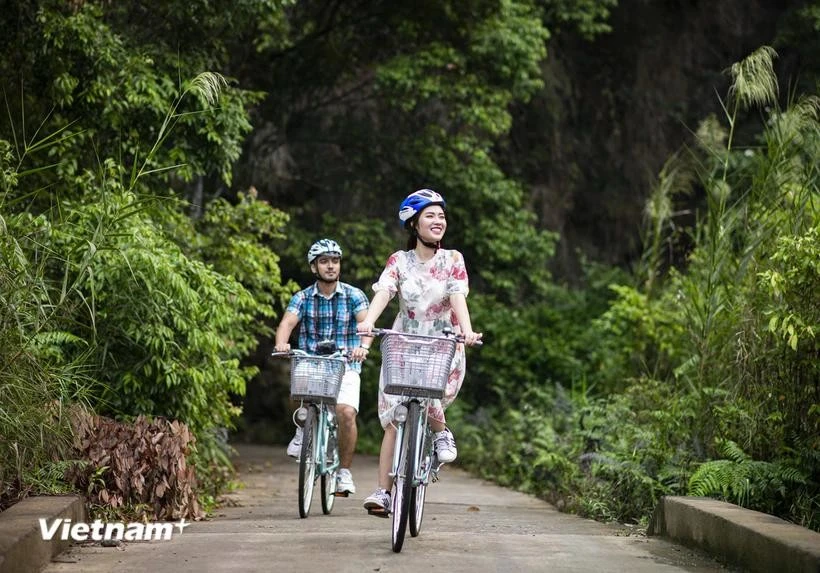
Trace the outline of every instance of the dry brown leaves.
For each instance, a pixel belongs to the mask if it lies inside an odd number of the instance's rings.
[[[107,418],[78,411],[74,417],[75,443],[81,458],[89,462],[88,467],[78,471],[73,478],[77,486],[87,493],[90,502],[109,506],[115,509],[140,506],[149,508],[154,513],[145,517],[158,520],[197,519],[205,516],[197,501],[195,472],[186,459],[195,440],[185,424],[160,418],[149,421],[142,415],[131,424],[126,424]]]

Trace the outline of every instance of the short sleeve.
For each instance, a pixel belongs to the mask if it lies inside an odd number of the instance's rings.
[[[399,285],[399,258],[403,253],[400,251],[391,255],[388,259],[385,267],[378,281],[372,287],[374,292],[387,291],[392,299],[398,291]]]
[[[360,312],[368,309],[369,302],[366,296],[362,290],[357,288],[352,288],[350,295],[350,305],[354,316]]]
[[[463,256],[459,251],[453,250],[451,253],[450,270],[447,281],[447,291],[448,295],[457,294],[462,294],[467,296],[469,292],[468,279],[465,262]]]
[[[286,311],[291,313],[297,316],[301,321],[302,317],[302,311],[304,299],[302,291],[300,291],[292,296],[288,305]]]

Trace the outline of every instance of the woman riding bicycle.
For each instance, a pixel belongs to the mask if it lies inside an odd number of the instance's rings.
[[[399,294],[400,309],[391,329],[414,334],[439,335],[447,328],[463,335],[466,344],[472,345],[482,338],[482,333],[473,332],[466,300],[468,292],[468,279],[463,256],[459,251],[440,248],[447,226],[446,205],[442,196],[431,189],[422,189],[409,195],[400,205],[399,220],[409,233],[406,251],[397,251],[390,256],[378,281],[373,287],[375,294],[366,316],[358,327],[360,333],[369,334],[392,297]],[[452,362],[444,396],[441,400],[433,400],[428,410],[430,425],[435,433],[435,449],[440,462],[453,462],[458,454],[452,432],[446,427],[444,411],[454,400],[459,391],[465,375],[465,353],[463,345],[459,344]],[[392,481],[389,475],[392,464],[395,430],[391,423],[393,410],[399,402],[398,397],[383,393],[385,372],[381,373],[378,406],[380,421],[385,431],[380,451],[378,489],[365,500],[365,508],[374,513],[389,511]]]

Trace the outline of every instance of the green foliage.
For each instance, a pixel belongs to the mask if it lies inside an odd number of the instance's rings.
[[[2,129],[4,275],[14,278],[0,292],[7,301],[22,297],[26,306],[12,306],[3,326],[11,357],[2,389],[15,404],[2,412],[22,421],[3,426],[3,459],[16,460],[16,467],[3,465],[0,477],[4,499],[46,486],[39,476],[45,459],[64,456],[68,427],[61,413],[65,404],[79,400],[126,421],[141,415],[164,416],[187,423],[199,440],[189,454],[204,483],[203,495],[225,486],[230,463],[214,433],[232,425],[240,409],[233,404],[257,369],[244,362],[257,347],[257,336],[270,331],[264,320],[273,316],[271,301],[282,300],[294,287],[283,283],[276,255],[264,243],[281,236],[287,218],[250,193],[233,204],[216,197],[231,180],[233,167],[250,127],[247,105],[259,100],[260,94],[239,89],[220,74],[200,70],[224,66],[230,56],[220,32],[251,28],[259,14],[280,11],[280,3],[263,0],[231,5],[211,2],[128,4],[86,1],[69,4],[46,1],[12,4],[19,22],[9,28],[5,19],[0,66],[6,80],[5,93],[21,94],[5,100],[8,115]],[[159,29],[167,25],[174,31],[163,36]],[[20,379],[39,380],[22,388]],[[183,199],[194,198],[193,210]],[[41,122],[32,130],[31,117]],[[173,47],[163,42],[175,36]]]
[[[108,386],[101,398],[106,410],[122,415],[155,414],[186,422],[196,432],[213,425],[228,424],[235,413],[229,399],[231,393],[242,394],[247,373],[239,364],[240,358],[255,346],[252,327],[256,320],[256,304],[248,292],[233,278],[219,274],[195,259],[189,258],[165,236],[132,194],[113,192],[70,210],[72,217],[58,222],[50,241],[43,241],[44,247],[60,252],[85,252],[89,259],[77,279],[78,287],[92,311],[77,333],[95,343],[95,375]]]
[[[328,18],[321,3],[302,2],[287,13],[290,48],[261,52],[267,66],[251,80],[271,93],[260,109],[261,124],[250,147],[250,181],[293,215],[295,238],[333,232],[335,228],[323,229],[322,213],[330,211],[340,225],[378,220],[371,231],[380,237],[388,219],[387,236],[395,239],[393,250],[402,246],[405,236],[393,217],[402,198],[415,189],[426,186],[436,188],[446,196],[451,223],[446,243],[463,251],[477,291],[491,292],[510,302],[544,293],[549,277],[546,267],[557,237],[539,229],[525,198],[525,189],[505,173],[494,157],[493,148],[512,126],[511,107],[530,98],[543,84],[541,69],[549,36],[539,4],[528,0],[472,0],[468,2],[425,2],[423,7],[400,7],[374,2],[353,10],[344,4]],[[285,263],[300,270],[301,252]],[[523,278],[519,269],[525,266],[531,269]],[[322,43],[311,41],[321,33]]]
[[[780,237],[777,242],[776,249],[767,262],[773,267],[759,273],[759,287],[768,295],[771,302],[769,308],[763,312],[770,317],[768,327],[770,332],[787,343],[792,350],[796,352],[801,341],[815,351],[819,349],[816,329],[820,323],[820,304],[813,297],[820,287],[820,225],[808,230],[805,235],[797,237]]]
[[[610,32],[612,30],[611,26],[607,21],[611,11],[618,5],[618,0],[548,0],[541,2],[545,7],[546,15],[548,23],[555,23],[559,30],[566,26],[573,26],[584,38],[591,39],[597,35]]]
[[[680,321],[678,302],[674,291],[666,291],[659,296],[652,297],[630,286],[614,284],[610,286],[615,296],[608,309],[591,323],[591,329],[599,336],[598,343],[590,353],[589,369],[593,372],[600,391],[620,390],[626,378],[636,372],[646,372],[656,377],[670,376],[674,366],[679,364],[679,350],[684,331]]]
[[[116,5],[90,1],[78,3],[75,10],[67,9],[64,3],[44,0],[36,3],[15,3],[21,22],[7,38],[8,50],[0,65],[9,85],[4,86],[6,93],[20,93],[20,99],[7,98],[9,130],[14,130],[16,146],[25,145],[29,118],[41,119],[40,133],[62,133],[62,137],[47,149],[47,158],[64,178],[82,177],[84,170],[94,170],[107,154],[139,173],[156,173],[143,187],[166,195],[168,182],[188,181],[202,175],[211,175],[229,183],[233,164],[240,154],[243,137],[251,129],[245,108],[260,99],[260,94],[222,85],[219,106],[214,109],[208,100],[221,76],[200,71],[216,67],[215,55],[206,53],[215,29],[224,30],[227,22],[214,14],[217,4],[200,2],[198,18],[182,26],[172,24],[181,14],[190,14],[192,4],[153,2],[146,6]],[[158,14],[168,13],[173,31],[166,36],[180,39],[174,46],[163,46],[158,28]],[[45,158],[17,152],[24,164],[42,165]],[[234,11],[234,20],[253,17],[244,9]],[[176,33],[182,28],[191,34],[183,38]],[[147,19],[143,10],[150,10],[152,16]],[[181,80],[190,73],[192,80]],[[271,3],[259,1],[260,7]],[[80,148],[90,152],[77,153]]]
[[[712,460],[701,464],[689,480],[688,495],[703,496],[715,496],[744,507],[752,507],[772,513],[788,498],[787,492],[808,484],[807,477],[800,470],[780,462],[775,463],[751,460],[732,440],[718,441],[718,452],[724,459]]]
[[[248,290],[255,300],[255,311],[259,316],[268,318],[275,315],[273,301],[285,305],[298,286],[291,281],[285,283],[280,267],[280,256],[269,247],[270,243],[285,238],[285,229],[289,220],[286,214],[273,208],[266,202],[259,199],[254,189],[247,193],[238,192],[235,205],[220,198],[209,203],[201,217],[197,219],[186,218],[179,210],[165,213],[170,219],[164,226],[190,256],[203,261],[222,275],[232,277]],[[260,320],[256,334],[262,334],[270,332]]]

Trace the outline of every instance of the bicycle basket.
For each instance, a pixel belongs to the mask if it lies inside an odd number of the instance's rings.
[[[455,340],[421,335],[397,334],[386,334],[381,343],[385,382],[384,393],[418,397],[443,398],[456,346]]]
[[[325,402],[335,404],[345,369],[345,363],[344,359],[315,356],[300,356],[291,357],[291,384],[290,391],[292,399],[314,402]]]

